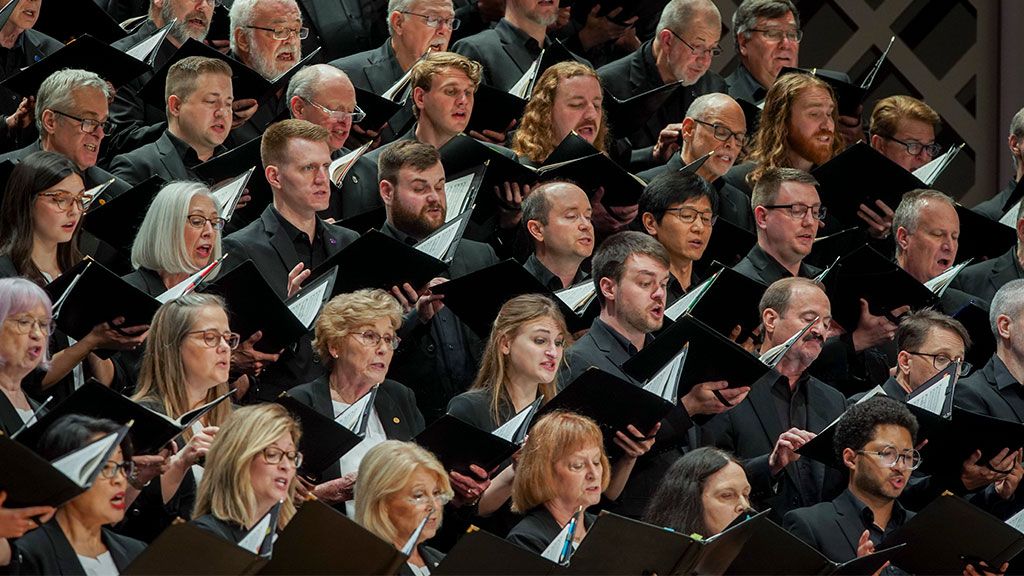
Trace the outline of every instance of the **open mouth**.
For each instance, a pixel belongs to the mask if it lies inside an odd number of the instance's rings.
[[[110,499],[110,503],[113,508],[119,510],[124,510],[126,506],[125,496],[125,492],[119,492]]]
[[[664,311],[663,307],[659,306],[656,306],[652,308],[651,307],[650,312],[651,316],[658,319],[662,318]]]
[[[585,126],[581,126],[576,129],[577,134],[586,139],[591,140],[596,136],[597,130],[595,126],[591,125],[587,125]]]
[[[289,483],[288,479],[284,477],[274,478],[274,483],[277,488],[284,491],[288,490]]]
[[[198,246],[195,250],[195,253],[202,258],[207,259],[211,254],[212,250],[212,246],[206,244]]]
[[[952,259],[946,258],[940,258],[936,261],[938,265],[939,265],[944,269],[949,268],[953,263]]]
[[[287,51],[280,53],[276,56],[276,60],[280,62],[295,62],[295,54],[291,51]]]
[[[549,372],[554,372],[557,367],[554,361],[546,361],[539,364],[543,369]]]
[[[446,42],[442,40],[438,40],[431,42],[428,46],[427,51],[436,52],[442,52],[446,50]]]
[[[32,346],[27,349],[27,353],[32,360],[34,360],[40,357],[42,353],[42,346]]]
[[[91,153],[95,153],[98,152],[98,145],[90,143],[86,143],[82,146]]]

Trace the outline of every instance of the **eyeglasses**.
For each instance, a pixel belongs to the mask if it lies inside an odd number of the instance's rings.
[[[408,11],[399,11],[400,13],[419,17],[424,19],[425,23],[428,27],[438,29],[442,24],[454,31],[459,29],[461,22],[458,18],[451,17],[449,18],[443,18],[438,16],[422,14]]]
[[[350,112],[342,110],[336,110],[329,108],[310,99],[300,96],[302,100],[315,107],[328,116],[339,121],[351,120],[352,123],[356,124],[362,121],[367,114],[357,106]]]
[[[933,158],[939,155],[942,151],[942,147],[937,143],[925,144],[913,141],[904,141],[888,136],[879,135],[883,138],[897,143],[905,147],[908,153],[912,156],[920,155],[923,150],[929,157]]]
[[[962,376],[970,371],[971,367],[970,363],[963,361],[962,358],[951,358],[944,354],[931,354],[920,352],[914,352],[908,351],[908,354],[931,358],[934,367],[938,370],[943,370],[949,366],[953,361],[961,361],[958,371],[958,376]]]
[[[123,462],[107,461],[100,471],[100,475],[104,478],[109,479],[115,478],[119,471],[125,478],[132,478],[135,471],[135,465],[133,461],[129,460]]]
[[[13,325],[15,332],[23,335],[31,333],[33,326],[37,328],[44,337],[52,332],[53,328],[53,323],[51,319],[39,319],[28,316],[5,319]]]
[[[437,491],[432,494],[428,494],[421,492],[407,498],[409,502],[417,506],[424,506],[432,501],[442,507],[452,500],[452,495],[447,493]]]
[[[262,454],[265,462],[272,465],[281,463],[283,458],[286,458],[297,468],[301,467],[303,460],[303,456],[301,452],[295,451],[285,451],[270,445],[262,450]]]
[[[55,113],[80,123],[80,127],[83,133],[94,134],[98,128],[102,127],[104,134],[109,133],[112,128],[112,121],[110,120],[100,121],[86,118],[82,118],[57,110],[51,110]]]
[[[361,333],[352,333],[353,336],[364,345],[368,347],[377,347],[383,339],[387,346],[394,350],[398,348],[402,339],[396,335],[382,335],[372,330],[368,330]]]
[[[922,458],[919,452],[915,448],[905,452],[901,452],[892,446],[888,446],[879,451],[856,450],[856,454],[871,455],[878,457],[881,465],[887,468],[894,468],[902,460],[909,470],[915,470],[922,464]]]
[[[805,218],[808,213],[811,213],[813,219],[820,220],[824,220],[826,213],[826,207],[821,205],[811,206],[800,203],[792,204],[770,205],[761,205],[766,209],[785,209],[789,215],[795,219],[801,220]]]
[[[302,27],[297,29],[285,27],[273,28],[248,25],[243,28],[260,30],[270,32],[275,40],[288,40],[292,35],[296,35],[298,39],[305,40],[309,34],[309,29],[306,27]]]
[[[735,138],[737,144],[741,147],[747,142],[747,133],[735,132],[721,124],[714,124],[695,119],[693,120],[697,123],[712,128],[715,139],[726,143],[731,138]]]
[[[59,211],[64,212],[69,210],[73,206],[78,206],[80,210],[85,211],[87,207],[92,203],[93,195],[77,194],[73,194],[66,192],[40,192],[38,196],[47,198],[52,205]]]
[[[719,56],[722,52],[722,48],[716,44],[710,48],[699,48],[691,45],[672,29],[665,28],[674,36],[679,40],[690,50],[692,55],[697,57],[704,56]]]
[[[218,217],[214,218],[208,218],[197,214],[187,215],[187,221],[192,228],[203,229],[208,221],[214,230],[218,231],[222,230],[226,224],[226,220]]]
[[[695,222],[699,216],[702,223],[706,226],[713,226],[717,220],[717,216],[710,211],[701,211],[688,207],[683,207],[667,208],[664,212],[674,212],[679,219],[684,223],[691,224]]]
[[[798,44],[802,39],[803,31],[798,29],[793,30],[771,29],[756,29],[752,28],[748,30],[754,32],[758,32],[762,34],[766,40],[772,43],[776,43],[781,42],[784,38]]]
[[[203,343],[209,348],[216,348],[223,341],[232,351],[238,347],[240,340],[240,335],[232,332],[226,332],[222,333],[211,328],[206,330],[187,332],[186,335],[191,335],[198,334],[202,335]]]

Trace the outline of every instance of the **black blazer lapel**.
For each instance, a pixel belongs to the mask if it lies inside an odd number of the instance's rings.
[[[396,399],[392,397],[387,387],[382,383],[374,402],[374,407],[383,426],[387,438],[405,441],[411,440],[413,436],[412,431],[410,427],[411,423],[406,421],[400,417],[403,413]]]
[[[13,405],[5,394],[0,394],[0,429],[8,436],[12,434],[22,426],[23,422]]]
[[[49,541],[52,548],[53,555],[52,560],[56,563],[59,568],[59,573],[65,575],[84,576],[84,570],[79,561],[76,554],[67,539],[56,520],[52,520],[40,528],[46,536]]]
[[[269,205],[261,217],[269,242],[277,253],[280,259],[286,274],[300,261],[291,239],[287,237],[286,233],[281,227],[271,210]]]
[[[625,374],[621,369],[622,364],[626,362],[630,356],[622,348],[605,326],[601,324],[595,323],[592,327],[589,333],[593,339],[597,347],[616,368],[618,372],[613,375],[634,383],[634,379]]]
[[[856,552],[860,538],[864,530],[860,529],[861,523],[856,511],[845,497],[835,499],[831,503],[837,513],[836,522],[840,531],[849,545],[851,550]]]
[[[390,38],[379,47],[371,53],[368,59],[368,64],[363,71],[368,83],[375,94],[381,95],[388,90],[401,75],[395,78],[397,61],[392,55],[390,47]]]
[[[1013,261],[1016,256],[1016,250],[1012,249],[1002,256],[997,259],[992,268],[988,280],[992,288],[994,294],[1001,287],[1008,282],[1016,278],[1015,266]]]
[[[776,412],[773,399],[771,395],[771,387],[776,380],[765,377],[753,385],[746,401],[750,403],[751,408],[757,417],[766,436],[769,449],[769,453],[784,430]],[[783,469],[794,485],[800,485],[792,466],[788,466]],[[774,372],[768,372],[772,376],[779,376]]]
[[[189,172],[186,168],[182,159],[173,145],[167,132],[166,132],[155,142],[159,160],[169,176],[173,179],[178,179],[183,176],[187,177]]]
[[[500,25],[495,28],[495,30],[499,36],[502,48],[517,67],[520,75],[525,73],[533,63],[534,59],[530,58],[523,52],[519,52],[514,49],[510,49],[510,46],[519,42],[520,40],[512,29],[510,24],[505,21],[500,22],[509,28],[506,28]]]
[[[330,395],[330,385],[327,376],[323,376],[315,380],[311,388],[311,392],[313,407],[316,411],[333,419],[334,415],[334,410],[332,401]],[[341,476],[340,460],[336,460],[323,472],[323,479],[328,480],[338,478]]]

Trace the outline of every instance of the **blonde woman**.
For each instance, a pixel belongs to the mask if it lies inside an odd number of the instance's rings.
[[[144,354],[137,392],[133,399],[148,407],[172,418],[176,418],[228,392],[228,383],[231,351],[237,347],[240,336],[230,331],[223,300],[217,296],[193,293],[164,304],[154,316]],[[158,483],[153,482],[140,493],[124,526],[124,532],[143,540],[151,541],[176,518],[190,519],[194,501],[196,483],[191,469],[204,458],[220,426],[230,415],[231,405],[225,401],[202,417],[200,428],[187,430],[183,433],[184,445],[178,445]]]
[[[283,529],[295,512],[294,496],[296,488],[295,474],[302,461],[302,455],[297,449],[301,433],[299,425],[282,406],[275,404],[262,404],[236,410],[222,428],[207,455],[204,475],[199,485],[192,523],[237,544],[276,503],[282,502],[276,528]]]
[[[369,531],[400,549],[405,545],[419,525],[428,518],[407,563],[398,571],[400,575],[425,576],[444,558],[440,552],[422,544],[436,534],[442,522],[444,507],[454,495],[446,473],[439,461],[429,452],[413,443],[389,440],[376,445],[363,458],[359,468],[359,481],[356,485],[356,521]]]

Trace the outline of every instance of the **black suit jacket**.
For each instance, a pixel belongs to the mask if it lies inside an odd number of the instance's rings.
[[[793,464],[786,467],[779,478],[771,478],[768,459],[781,433],[785,431],[779,419],[771,389],[779,375],[773,371],[753,384],[746,400],[728,411],[713,417],[703,428],[703,442],[733,453],[743,461],[752,489],[751,498],[756,509],[772,508],[772,518],[778,521],[789,510],[832,499],[846,486],[846,474],[816,461],[810,463],[814,477],[820,480],[818,494],[803,494]],[[807,389],[807,430],[818,433],[845,411],[846,401],[841,393],[814,377],[809,377],[803,384]]]
[[[30,66],[63,47],[62,43],[42,32],[32,29],[26,29],[10,51],[16,52],[20,67]],[[23,96],[3,86],[0,90],[0,113],[8,115],[14,112],[20,103]]]
[[[381,95],[399,80],[405,73],[400,66],[393,50],[390,37],[382,44],[375,48],[333,60],[330,64],[340,69],[346,73],[354,85],[362,89]]]
[[[521,521],[508,533],[507,540],[525,549],[540,555],[559,534],[563,527],[559,525],[545,506],[539,505],[525,513]],[[584,526],[589,529],[597,517],[588,513],[584,513]]]
[[[524,33],[513,27],[504,17],[494,27],[463,39],[455,43],[451,50],[483,64],[482,82],[503,91],[511,89],[521,78],[540,54],[539,45],[533,52],[525,47]]]
[[[426,545],[420,544],[417,548],[428,569],[432,571],[437,567],[444,558],[445,554],[436,549]],[[398,566],[398,576],[416,576],[416,574],[409,565],[407,561]]]
[[[337,221],[359,215],[383,206],[383,202],[380,196],[376,163],[370,160],[364,155],[358,159],[346,175],[340,188],[332,185],[330,203],[328,209],[317,214],[323,219],[332,218]],[[343,150],[339,151],[342,156],[349,151]]]
[[[819,503],[813,506],[790,511],[784,516],[783,527],[833,561],[840,563],[850,561],[857,557],[857,549],[860,537],[867,528],[854,502],[851,494],[845,493],[831,501]],[[915,514],[904,510],[903,524]],[[897,527],[887,527],[887,532]],[[891,522],[895,521],[896,514],[894,509],[894,518]]]
[[[986,365],[958,383],[955,389],[955,404],[965,409],[990,416],[1017,422],[1024,422],[1024,396],[1021,392],[1022,384],[1014,379],[998,355],[994,355]]]
[[[975,212],[997,221],[1001,219],[1006,213],[1004,209],[1007,203],[1010,203],[1017,183],[1011,179],[1008,185],[994,196],[976,205],[971,209]],[[1015,201],[1020,199],[1016,197]]]
[[[386,2],[366,2],[358,0],[334,0],[330,2],[319,0],[297,0],[305,20],[319,39],[315,43],[322,48],[322,59],[329,60],[346,56],[370,48],[388,36]],[[364,12],[363,6],[374,8],[370,13]],[[308,46],[303,45],[304,53],[311,51]]]
[[[12,543],[13,573],[19,574],[62,575],[85,575],[84,570],[80,563],[74,550],[55,519],[18,539]],[[116,533],[106,528],[102,528],[102,541],[106,545],[117,568],[121,573],[146,547],[143,542]]]
[[[763,250],[759,245],[755,244],[746,257],[733,267],[734,270],[768,286],[778,280],[793,276],[781,264]],[[819,274],[821,270],[803,261],[800,266],[799,277],[813,278]]]
[[[1001,287],[1012,280],[1024,278],[1024,274],[1017,259],[1017,247],[1015,246],[997,258],[970,265],[960,272],[950,286],[987,301],[991,301],[996,292]]]
[[[196,180],[195,175],[186,167],[182,158],[171,139],[170,132],[166,131],[157,140],[114,158],[110,165],[111,172],[134,186],[153,175],[157,175],[167,182],[185,180]]]
[[[381,383],[374,401],[374,408],[381,422],[388,440],[410,441],[425,428],[424,418],[417,407],[415,395],[412,390],[393,380],[387,379]],[[330,394],[330,385],[327,375],[292,389],[287,393],[300,402],[315,409],[319,413],[334,419],[334,411]],[[340,477],[340,462],[336,461],[322,474],[322,480],[326,481]]]
[[[212,533],[226,540],[236,544],[240,542],[246,535],[247,531],[244,527],[229,521],[226,521],[218,518],[211,513],[208,513],[193,520],[189,523],[204,530]]]
[[[5,435],[10,436],[24,426],[24,422],[8,398],[6,394],[0,394],[0,429]],[[35,401],[31,398],[27,396],[29,404],[33,411],[38,410],[40,404]],[[45,409],[40,416],[46,413]]]
[[[299,258],[290,239],[272,211],[273,207],[269,205],[263,212],[261,217],[223,240],[224,252],[233,254],[231,260],[239,264],[250,258],[269,284],[283,301],[287,295],[287,279],[289,271],[299,262]],[[282,391],[314,379],[322,373],[322,367],[312,359],[311,338],[308,334],[283,353],[280,359],[266,368],[260,376],[257,394],[260,398],[272,400]],[[328,257],[342,250],[358,237],[356,233],[341,227],[320,222],[325,237]]]

